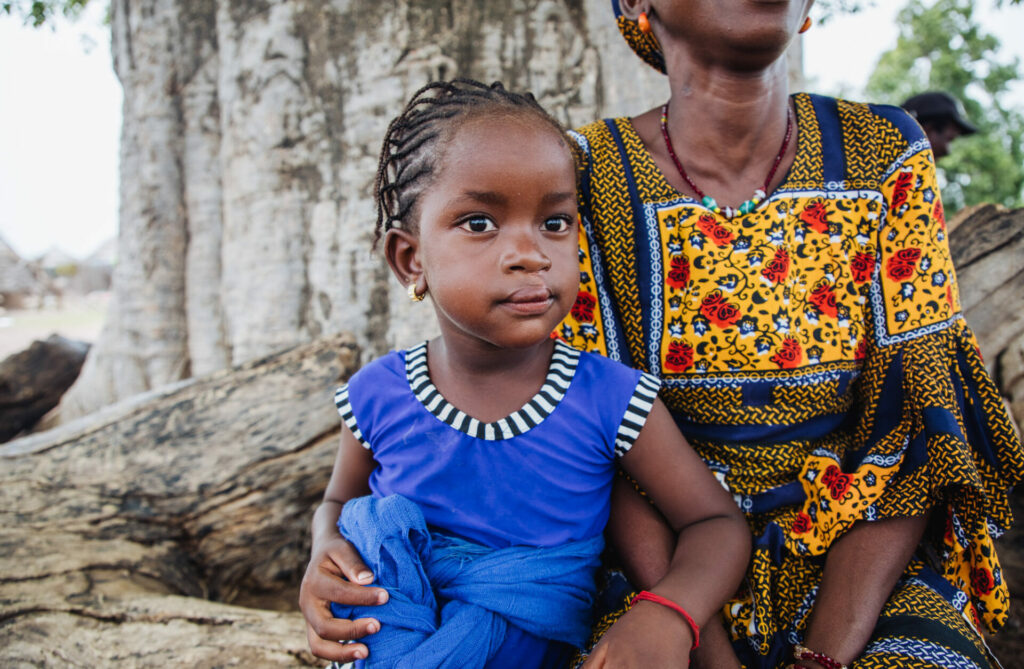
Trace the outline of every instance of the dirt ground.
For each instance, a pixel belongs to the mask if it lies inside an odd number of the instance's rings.
[[[35,340],[42,340],[55,333],[70,339],[93,343],[100,332],[109,302],[109,294],[93,294],[88,296],[68,298],[49,304],[38,309],[0,310],[0,360],[25,349]]]

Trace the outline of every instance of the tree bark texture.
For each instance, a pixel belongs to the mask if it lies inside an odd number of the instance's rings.
[[[310,663],[301,616],[294,612],[298,581],[308,558],[309,519],[325,488],[336,450],[339,420],[331,402],[334,389],[356,369],[360,354],[352,336],[334,335],[261,360],[140,395],[44,433],[0,446],[0,666],[220,666],[249,663],[253,666],[285,666]]]
[[[618,34],[608,0],[293,0],[277,2],[227,0],[112,0],[114,66],[124,86],[124,124],[121,153],[121,214],[119,262],[114,280],[115,304],[81,375],[48,425],[80,416],[116,400],[187,377],[220,369],[346,328],[371,357],[436,331],[430,306],[410,304],[370,244],[375,213],[371,195],[380,142],[387,124],[417,88],[433,79],[466,76],[533,91],[541,102],[570,127],[605,116],[643,111],[667,98],[667,81],[633,55]]]

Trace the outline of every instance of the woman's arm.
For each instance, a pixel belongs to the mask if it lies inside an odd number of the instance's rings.
[[[927,515],[857,523],[844,535],[835,541],[828,550],[824,572],[805,640],[804,646],[814,651],[825,654],[845,664],[850,664],[862,651],[875,627],[883,607],[923,536],[927,525]],[[818,667],[818,663],[803,661],[805,667]]]
[[[312,540],[311,557],[300,588],[299,604],[306,621],[308,642],[314,655],[324,659],[345,662],[367,657],[368,650],[364,644],[342,644],[338,641],[354,640],[376,632],[380,629],[380,622],[371,618],[352,620],[335,619],[328,608],[331,602],[366,606],[382,604],[388,600],[387,592],[380,588],[365,587],[373,581],[373,575],[350,544],[339,533],[336,525],[343,503],[349,499],[369,493],[368,478],[375,464],[369,451],[361,446],[347,427],[342,426],[342,439],[330,481],[325,492],[324,500],[315,512],[312,524]]]
[[[630,451],[622,459],[622,466],[641,486],[667,521],[672,532],[677,536],[665,574],[650,590],[680,605],[701,626],[712,620],[723,603],[736,590],[749,560],[751,538],[746,522],[731,497],[717,481],[700,458],[688,445],[662,402],[657,399],[644,427]],[[678,613],[662,605],[644,601],[636,604],[607,634],[588,659],[587,667],[685,667],[694,640],[688,625]],[[636,546],[658,554],[665,554],[666,540],[647,516],[641,515],[640,534],[633,537],[648,545]],[[635,563],[635,576],[648,583],[662,567],[656,554],[652,559]],[[612,527],[613,534],[621,534],[626,528]]]

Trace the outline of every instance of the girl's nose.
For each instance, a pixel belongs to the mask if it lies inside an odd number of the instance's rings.
[[[503,264],[506,271],[515,271],[536,272],[548,269],[551,265],[550,259],[542,248],[539,232],[510,234],[504,255]]]

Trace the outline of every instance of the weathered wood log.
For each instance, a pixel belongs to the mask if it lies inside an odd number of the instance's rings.
[[[979,346],[990,366],[990,371],[997,372],[992,366],[997,358],[1024,330],[1024,208],[1009,210],[996,205],[984,204],[963,212],[950,222],[950,247],[956,269],[963,311],[966,319],[978,338]]]
[[[89,348],[89,344],[70,340],[55,334],[42,341],[34,341],[27,349],[11,355],[0,362],[0,442],[6,441],[31,428],[51,409],[57,405],[61,397],[78,376]]]
[[[0,449],[0,665],[151,666],[168,662],[176,666],[213,667],[244,660],[263,666],[315,663],[307,651],[301,618],[294,610],[297,584],[308,557],[308,522],[331,473],[339,422],[331,401],[334,388],[357,368],[359,353],[351,335],[337,335],[229,370],[191,380],[130,400],[51,431],[13,441]],[[244,605],[292,612],[256,611]]]

